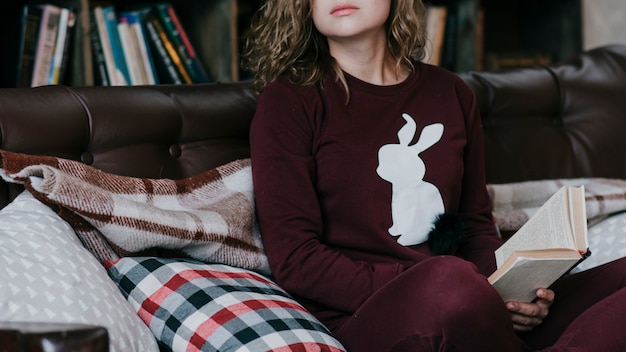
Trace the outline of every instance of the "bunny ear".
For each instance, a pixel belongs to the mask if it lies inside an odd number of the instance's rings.
[[[443,124],[439,123],[435,123],[425,127],[422,131],[418,141],[415,145],[410,148],[417,150],[417,154],[427,149],[436,143],[440,140],[443,134],[444,128]]]
[[[412,140],[415,134],[416,130],[416,124],[410,115],[405,113],[401,115],[405,119],[406,123],[398,132],[399,144],[402,145],[408,146]]]

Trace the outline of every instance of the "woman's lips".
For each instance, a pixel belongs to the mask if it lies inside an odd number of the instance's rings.
[[[343,4],[345,5],[340,5],[333,7],[330,13],[331,15],[336,16],[346,16],[351,14],[357,11],[359,8],[353,5],[347,4]]]

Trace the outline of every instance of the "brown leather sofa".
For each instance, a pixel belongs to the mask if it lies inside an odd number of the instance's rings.
[[[49,86],[36,88],[0,89],[0,149],[24,153],[52,155],[80,161],[111,173],[140,177],[181,179],[249,155],[248,130],[255,108],[256,98],[247,82],[222,84],[141,86],[137,87],[80,87]],[[476,93],[485,131],[487,181],[492,184],[530,180],[575,177],[597,177],[626,178],[626,46],[609,46],[583,53],[567,61],[550,66],[499,72],[479,72],[460,74]],[[22,190],[19,186],[0,181],[0,207],[4,207]]]
[[[0,89],[0,149],[25,153],[52,155],[80,161],[111,173],[130,176],[156,178],[183,178],[249,155],[248,128],[255,109],[255,96],[246,82],[225,84],[144,86],[140,87],[90,87],[74,88],[61,86],[15,89]],[[0,181],[0,207],[5,205],[19,193],[20,187]]]
[[[601,177],[626,178],[626,81],[626,45],[614,45],[600,48],[583,53],[567,61],[546,67],[513,70],[509,72],[478,72],[461,75],[474,90],[477,96],[485,133],[487,181],[491,183],[500,183],[542,179],[581,177]]]
[[[255,109],[255,96],[246,82],[222,84],[121,87],[87,87],[75,88],[60,86],[0,90],[0,148],[18,152],[53,155],[81,161],[106,171],[129,176],[183,178],[248,155],[248,127]],[[484,124],[488,183],[502,183],[535,179],[565,177],[603,177],[626,178],[626,46],[608,46],[581,54],[567,61],[551,66],[515,70],[507,72],[475,72],[460,75],[476,92]],[[6,205],[20,190],[16,187],[0,181],[0,207]]]

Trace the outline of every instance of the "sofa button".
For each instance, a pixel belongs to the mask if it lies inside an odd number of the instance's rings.
[[[181,156],[181,149],[179,145],[171,145],[169,149],[169,152],[172,157],[177,158]]]
[[[80,158],[83,163],[88,165],[92,165],[94,161],[93,155],[89,152],[83,152]]]

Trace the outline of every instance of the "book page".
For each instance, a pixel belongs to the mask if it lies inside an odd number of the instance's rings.
[[[544,288],[548,287],[579,261],[579,257],[569,257],[531,258],[520,256],[514,259],[506,272],[502,273],[497,272],[488,279],[499,293],[505,302],[511,301],[530,302],[536,298],[536,290],[540,288]]]
[[[588,228],[585,201],[585,191],[584,186],[578,187],[572,187],[568,188],[570,192],[569,197],[571,200],[570,204],[571,208],[570,209],[571,223],[573,227],[574,239],[576,247],[580,252],[587,252],[589,246],[588,239]]]
[[[497,266],[500,267],[509,256],[516,250],[528,250],[558,248],[563,248],[576,249],[573,236],[573,231],[570,221],[570,211],[568,187],[564,186],[558,191],[528,220],[524,226],[502,245],[495,253]]]

